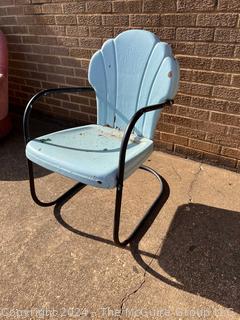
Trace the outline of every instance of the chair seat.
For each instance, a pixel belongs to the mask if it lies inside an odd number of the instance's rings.
[[[50,170],[61,174],[88,185],[105,188],[111,188],[115,187],[117,183],[116,179],[118,171],[119,154],[121,142],[123,136],[123,132],[109,127],[98,125],[88,125],[60,131],[42,136],[32,140],[27,144],[26,151],[27,158],[33,162]],[[153,140],[132,135],[129,141],[126,157],[125,174],[124,178],[126,178],[138,168],[149,156],[153,149]]]

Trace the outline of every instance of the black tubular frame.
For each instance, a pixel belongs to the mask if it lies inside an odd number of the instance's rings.
[[[115,243],[120,246],[125,246],[135,239],[149,216],[155,211],[161,209],[167,200],[169,195],[169,190],[162,183],[161,176],[154,170],[146,166],[140,166],[140,169],[150,172],[156,177],[160,184],[160,192],[157,198],[135,228],[128,238],[121,242],[119,238],[120,221],[122,198],[126,153],[128,144],[131,134],[138,119],[145,113],[161,109],[167,105],[173,105],[173,100],[167,100],[166,102],[141,108],[132,117],[125,131],[121,144],[119,156],[119,162],[117,178],[116,193],[115,208],[113,232],[113,238]],[[25,146],[31,139],[29,129],[29,124],[30,116],[34,102],[35,102],[43,96],[47,96],[56,93],[75,93],[94,92],[94,89],[90,87],[67,87],[63,88],[56,88],[43,90],[33,96],[29,101],[24,112],[23,123],[23,127]],[[45,207],[59,204],[68,200],[86,185],[80,182],[79,182],[55,200],[50,202],[43,202],[37,197],[35,189],[33,165],[32,161],[27,158],[27,166],[28,164],[30,190],[33,201],[40,206]]]

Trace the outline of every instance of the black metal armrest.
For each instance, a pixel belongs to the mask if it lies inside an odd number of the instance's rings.
[[[117,188],[122,188],[123,184],[124,176],[125,163],[126,153],[127,147],[131,133],[136,123],[141,116],[146,113],[152,111],[160,109],[168,105],[168,106],[173,104],[173,100],[167,100],[166,102],[159,104],[144,107],[140,109],[134,114],[129,123],[125,131],[121,144],[119,158],[118,174],[117,181]]]
[[[58,93],[67,93],[86,92],[94,92],[94,89],[91,87],[64,87],[62,88],[54,88],[43,90],[39,92],[32,97],[27,104],[24,114],[23,119],[23,127],[25,144],[26,144],[31,140],[29,132],[29,124],[30,112],[31,114],[33,104],[40,98],[43,96],[47,96],[51,94]]]

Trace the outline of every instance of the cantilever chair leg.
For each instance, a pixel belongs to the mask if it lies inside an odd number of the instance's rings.
[[[34,202],[40,206],[45,207],[52,206],[63,201],[64,201],[68,200],[84,187],[86,186],[86,185],[80,182],[79,182],[55,200],[54,200],[50,202],[43,202],[40,200],[38,198],[36,194],[34,178],[33,165],[33,163],[29,160],[27,160],[28,167],[29,173],[29,179],[31,195]]]
[[[135,228],[128,238],[121,242],[119,238],[120,220],[121,210],[122,196],[123,186],[117,186],[116,196],[115,209],[114,221],[113,238],[115,243],[120,246],[124,247],[136,238],[143,228],[147,220],[156,210],[159,212],[169,197],[170,191],[168,186],[157,172],[151,168],[143,165],[139,168],[151,173],[156,177],[160,184],[160,192],[158,196]]]
[[[163,206],[167,200],[169,196],[169,188],[164,188],[164,184],[162,183],[161,176],[154,170],[146,166],[141,166],[140,169],[147,171],[151,173],[156,177],[160,184],[160,193],[149,209],[136,227],[127,239],[121,242],[119,238],[120,218],[121,212],[122,194],[123,188],[117,185],[115,208],[114,222],[113,231],[113,236],[114,242],[118,245],[123,247],[130,243],[139,233],[144,225],[148,217],[156,210],[160,210]],[[55,200],[48,202],[43,202],[37,197],[35,187],[33,167],[33,163],[29,160],[27,161],[29,173],[29,179],[31,195],[34,202],[40,206],[45,207],[52,206],[67,201],[71,198],[79,191],[87,185],[79,182]]]

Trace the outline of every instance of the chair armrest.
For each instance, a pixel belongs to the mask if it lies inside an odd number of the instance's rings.
[[[34,95],[29,101],[26,106],[23,118],[23,127],[25,144],[27,144],[31,139],[29,132],[29,125],[30,113],[31,113],[34,102],[35,102],[43,96],[47,96],[51,94],[58,93],[66,93],[85,92],[94,92],[94,89],[91,87],[65,87],[61,88],[54,88],[43,90]]]
[[[133,116],[128,124],[127,129],[126,127],[125,131],[121,144],[119,158],[118,174],[117,179],[117,188],[122,188],[123,184],[124,176],[125,162],[127,147],[131,133],[136,123],[141,116],[146,113],[152,111],[159,109],[161,109],[164,107],[168,105],[168,106],[173,104],[173,100],[167,100],[166,102],[159,104],[144,107],[138,110]]]

